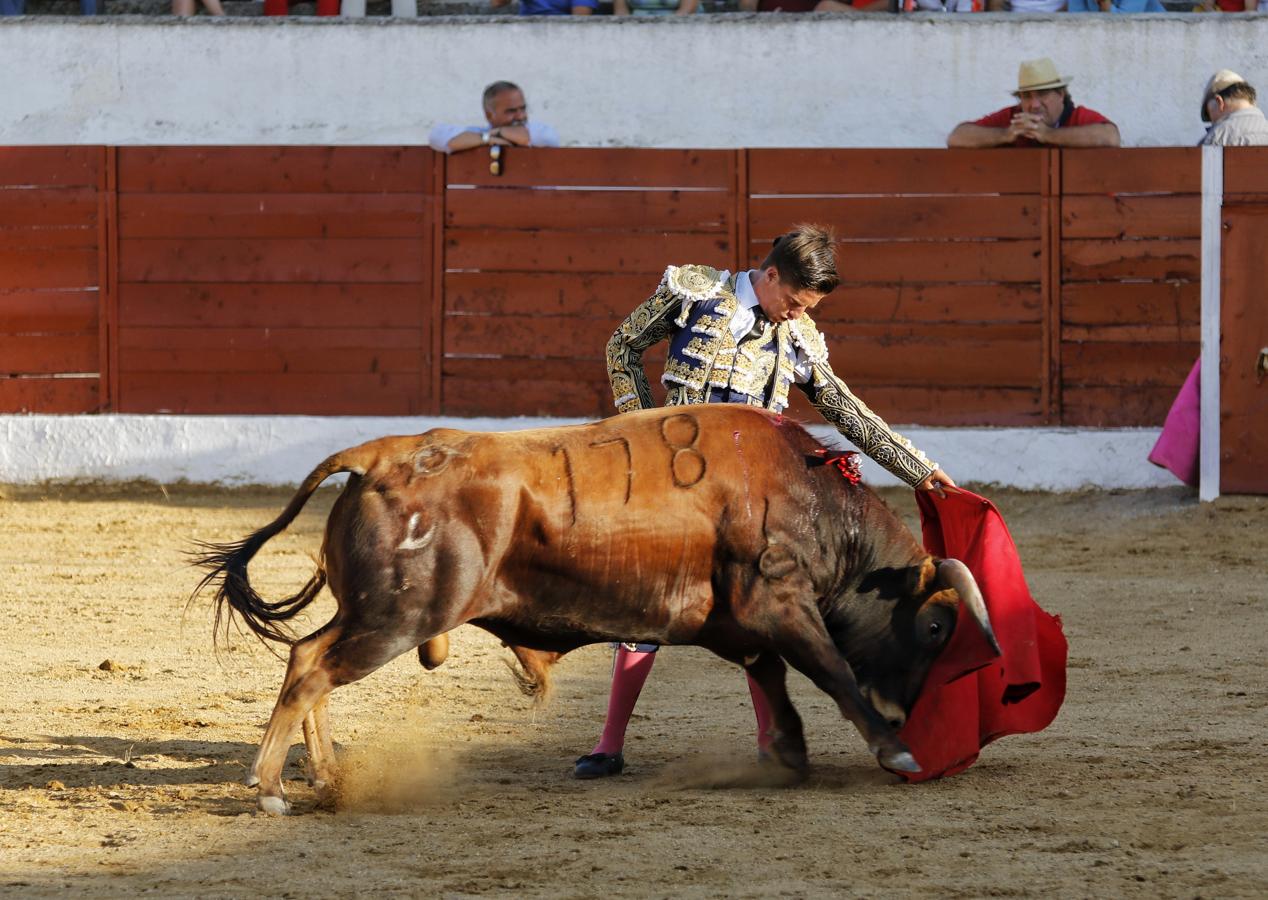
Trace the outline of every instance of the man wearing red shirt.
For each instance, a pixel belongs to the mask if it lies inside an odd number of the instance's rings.
[[[1116,125],[1095,110],[1073,104],[1067,88],[1072,79],[1058,74],[1055,64],[1047,58],[1023,62],[1020,67],[1018,88],[1014,93],[1019,102],[972,122],[961,122],[947,137],[947,146],[951,148],[982,148],[1006,146],[1030,147],[1039,146],[1072,147],[1120,147],[1120,136]]]

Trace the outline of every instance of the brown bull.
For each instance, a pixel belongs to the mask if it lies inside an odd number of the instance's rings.
[[[445,658],[445,633],[465,623],[481,626],[512,646],[530,674],[520,678],[540,689],[555,656],[589,643],[614,640],[700,645],[748,669],[771,701],[776,732],[773,748],[782,764],[804,772],[806,755],[801,722],[785,691],[785,660],[829,694],[888,769],[919,771],[894,732],[915,700],[929,666],[952,633],[960,600],[993,642],[984,606],[971,576],[958,561],[934,561],[872,491],[822,464],[822,448],[800,426],[752,407],[717,405],[647,410],[581,426],[489,434],[437,429],[420,436],[383,438],[333,455],[310,473],[278,519],[236,544],[210,546],[198,562],[210,570],[200,586],[215,585],[218,623],[226,603],[261,638],[293,643],[285,679],[252,770],[262,811],[286,813],[281,776],[287,745],[301,721],[316,783],[335,774],[325,701],[333,688],[359,680],[402,653],[418,648],[424,664],[437,665]],[[297,595],[276,603],[263,600],[249,585],[246,565],[263,544],[290,524],[320,483],[336,472],[353,473],[330,513],[319,570]],[[325,582],[339,603],[333,620],[296,642],[280,624],[311,602]]]

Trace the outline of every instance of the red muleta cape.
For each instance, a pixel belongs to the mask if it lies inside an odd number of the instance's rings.
[[[921,773],[901,775],[912,783],[959,773],[974,763],[982,747],[1001,736],[1042,730],[1054,720],[1065,695],[1067,645],[1059,617],[1049,615],[1031,598],[1016,548],[999,511],[987,500],[967,491],[952,489],[944,499],[926,491],[916,492],[926,550],[936,556],[958,559],[971,569],[984,598],[1003,655],[997,656],[962,607],[950,642],[931,668],[923,688],[900,735],[921,766]]]

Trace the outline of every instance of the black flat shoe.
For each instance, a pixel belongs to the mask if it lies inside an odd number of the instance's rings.
[[[574,770],[574,777],[581,779],[592,779],[612,776],[621,773],[624,767],[623,753],[614,754],[594,753],[580,757],[576,762]]]

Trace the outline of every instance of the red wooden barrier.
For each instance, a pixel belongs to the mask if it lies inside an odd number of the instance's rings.
[[[431,410],[431,150],[415,148],[202,148],[124,148],[119,151],[119,411],[130,412],[369,414],[412,414]]]
[[[338,414],[605,415],[612,409],[603,362],[605,341],[622,318],[654,289],[667,263],[701,262],[732,270],[759,262],[772,238],[799,220],[831,224],[840,235],[843,284],[816,315],[829,339],[835,368],[891,421],[936,424],[1158,424],[1197,349],[1200,161],[1194,149],[1101,151],[781,150],[721,151],[608,149],[510,150],[495,177],[482,150],[446,158],[419,148],[239,148],[33,148],[0,150],[0,410]],[[1268,188],[1262,168],[1229,166],[1226,193],[1256,196]]]
[[[36,148],[0,148],[0,411],[79,413],[103,408],[107,396],[102,377],[103,233],[106,218],[102,214],[106,149],[99,147],[44,147]]]

